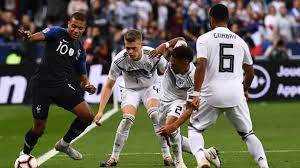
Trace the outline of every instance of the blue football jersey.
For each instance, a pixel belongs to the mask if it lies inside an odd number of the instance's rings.
[[[46,45],[45,46],[45,52],[41,62],[33,78],[38,80],[43,83],[47,83],[49,85],[56,85],[60,84],[66,80],[73,78],[74,74],[82,75],[87,73],[86,66],[86,53],[80,41],[72,39],[68,34],[66,29],[56,26],[54,27],[50,27],[43,30],[42,32],[45,36]]]

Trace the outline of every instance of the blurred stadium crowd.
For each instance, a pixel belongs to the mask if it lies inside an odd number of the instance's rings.
[[[43,53],[43,44],[33,44],[21,42],[21,39],[16,36],[18,28],[23,28],[32,32],[40,31],[49,26],[56,25],[65,27],[69,16],[74,12],[79,11],[87,14],[88,18],[88,28],[83,38],[84,46],[88,53],[87,60],[87,64],[105,64],[109,65],[111,60],[110,56],[113,51],[117,52],[121,50],[123,45],[122,34],[129,28],[136,28],[143,32],[145,45],[155,47],[162,42],[174,37],[183,36],[188,40],[191,47],[195,48],[195,43],[198,36],[206,32],[210,29],[207,17],[207,11],[214,3],[222,3],[228,6],[230,14],[231,20],[229,28],[234,32],[243,37],[249,45],[252,56],[260,59],[281,60],[295,59],[300,58],[300,0],[199,0],[0,0],[0,64],[16,64],[38,62]]]

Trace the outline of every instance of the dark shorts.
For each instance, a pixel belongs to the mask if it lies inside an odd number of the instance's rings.
[[[84,101],[84,100],[79,90],[77,89],[70,83],[65,82],[59,86],[51,87],[45,85],[45,84],[41,85],[38,81],[31,81],[32,93],[32,113],[34,118],[39,119],[47,119],[48,115],[49,107],[52,102],[56,103],[58,106],[70,111],[77,105]]]

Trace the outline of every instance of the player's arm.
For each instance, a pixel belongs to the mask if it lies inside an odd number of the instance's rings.
[[[204,36],[200,36],[197,40],[196,46],[197,54],[197,61],[196,68],[194,76],[194,90],[192,94],[189,95],[192,96],[193,101],[192,99],[191,105],[192,105],[194,109],[198,109],[200,103],[200,99],[199,98],[201,89],[204,79],[206,70],[207,62],[207,56],[208,52],[207,51],[208,49],[206,40],[202,37]]]
[[[192,105],[194,109],[198,109],[200,101],[199,103],[199,101],[200,91],[204,80],[206,69],[207,63],[207,59],[202,57],[201,57],[197,59],[197,63],[195,72],[194,77],[194,92],[190,95],[193,97],[192,104]]]
[[[247,100],[248,98],[248,91],[254,77],[253,61],[251,56],[249,48],[246,43],[243,43],[244,54],[243,63],[243,69],[245,73],[243,82],[244,94],[246,98]]]
[[[100,120],[103,115],[104,111],[104,110],[111,95],[113,86],[114,86],[115,82],[116,81],[109,78],[108,79],[102,91],[101,97],[100,101],[97,115],[95,117],[95,123],[100,126],[101,125]]]
[[[246,99],[248,99],[248,91],[254,77],[254,72],[253,65],[243,64],[243,68],[245,73],[243,84],[244,92]]]
[[[115,62],[114,60],[111,65],[110,71],[109,72],[107,81],[105,85],[102,90],[99,106],[97,115],[95,117],[95,122],[98,126],[102,125],[100,123],[100,120],[104,112],[104,110],[111,95],[112,91],[112,89],[115,83],[117,78],[121,75],[122,71]]]
[[[182,41],[185,42],[186,40],[182,37],[178,37],[174,38],[170,40],[167,42],[161,44],[156,48],[152,51],[150,52],[149,57],[150,58],[160,57],[162,55],[166,52],[169,47],[174,47],[178,41]]]
[[[80,76],[80,85],[83,90],[89,92],[90,94],[94,94],[96,91],[96,89],[94,85],[90,84],[90,83],[86,74],[84,74]]]
[[[80,77],[80,85],[83,90],[89,92],[90,94],[94,94],[96,91],[96,87],[91,84],[90,83],[87,76],[86,59],[86,53],[82,45],[83,44],[80,44],[81,54],[82,57],[76,62],[75,70],[76,70]]]
[[[183,123],[189,119],[192,113],[193,109],[194,108],[190,105],[192,104],[188,104],[186,109],[178,119],[174,122],[172,124],[166,125],[162,127],[158,130],[158,133],[163,136],[168,136],[179,128]]]
[[[19,29],[18,31],[20,34],[24,39],[24,41],[32,42],[36,42],[43,41],[45,40],[45,36],[42,32],[38,32],[33,34],[29,31],[26,31],[22,29]]]

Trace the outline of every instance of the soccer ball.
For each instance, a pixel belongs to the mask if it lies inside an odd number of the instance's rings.
[[[23,155],[19,156],[15,162],[15,166],[13,167],[18,168],[38,168],[38,164],[37,159],[33,156],[29,154],[30,155],[25,154],[21,154]]]

